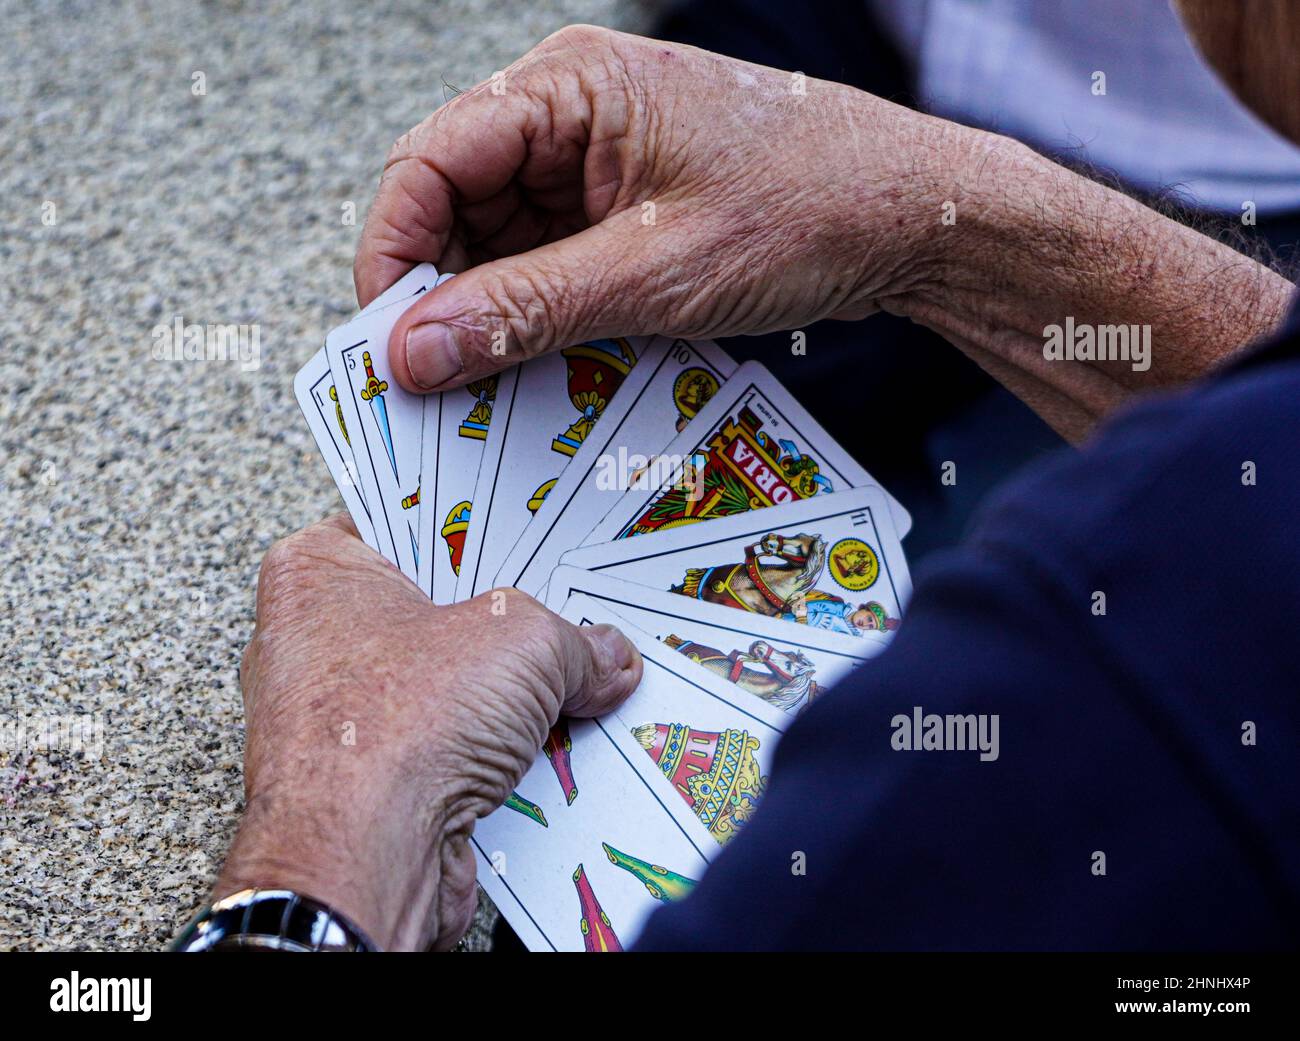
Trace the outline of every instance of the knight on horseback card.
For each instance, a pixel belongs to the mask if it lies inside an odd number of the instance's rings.
[[[565,564],[688,597],[798,625],[852,636],[894,630],[910,592],[910,577],[886,496],[873,486],[749,512],[658,533],[652,538],[625,539],[572,551],[561,558]]]

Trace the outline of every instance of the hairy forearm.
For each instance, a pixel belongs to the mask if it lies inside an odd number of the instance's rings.
[[[1068,439],[1081,439],[1099,419],[1137,393],[1189,383],[1278,326],[1295,287],[1267,267],[1112,190],[1062,168],[1008,139],[965,130],[955,133],[960,155],[931,175],[936,198],[952,201],[950,224],[941,224],[931,265],[916,285],[880,303],[940,332],[1023,399]]]

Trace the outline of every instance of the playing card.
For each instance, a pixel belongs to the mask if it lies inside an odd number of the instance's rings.
[[[521,366],[515,366],[496,374],[491,415],[497,422],[487,424],[471,492],[466,499],[472,509],[466,515],[466,529],[458,535],[461,547],[453,602],[460,602],[475,596],[479,564],[484,546],[483,529],[488,516],[492,490],[495,485],[505,441],[505,427],[515,418],[513,406]],[[478,503],[478,509],[473,509],[473,503]],[[502,512],[510,512],[506,507]]]
[[[358,484],[347,428],[340,408],[325,352],[323,348],[296,374],[294,387],[295,395],[329,472],[360,535],[369,546],[378,550],[374,529],[369,512]]]
[[[393,379],[388,359],[388,339],[394,324],[415,299],[434,284],[428,281],[421,288],[398,302],[364,314],[331,332],[326,339],[326,351],[344,418],[349,430],[357,474],[375,530],[377,548],[414,581],[418,578],[416,541],[419,515],[424,397],[404,391]]]
[[[623,624],[625,632],[641,651],[645,665],[642,683],[620,709],[598,720],[561,720],[548,736],[543,753],[502,807],[477,825],[471,840],[478,860],[480,883],[530,950],[621,950],[633,943],[656,906],[688,896],[712,858],[753,813],[770,774],[771,759],[788,717],[699,669],[649,636]],[[570,598],[564,616],[579,625],[622,621],[598,602],[580,594]]]
[[[433,490],[432,497],[421,506],[418,541],[419,557],[419,584],[436,604],[453,604],[471,515],[472,499],[497,391],[497,374],[474,381],[462,388],[427,397],[424,424],[422,470]]]
[[[710,603],[851,636],[894,629],[910,594],[910,578],[885,495],[878,487],[865,487],[747,512],[717,520],[571,551],[561,558],[562,563]]]
[[[720,678],[786,712],[798,713],[864,662],[884,650],[891,640],[882,632],[865,632],[858,638],[807,626],[796,626],[752,612],[738,612],[722,606],[640,586],[609,575],[562,566],[554,571],[548,585],[548,607],[561,613],[571,594],[583,594]]]
[[[650,458],[670,443],[712,398],[736,368],[736,363],[712,341],[692,342],[656,337],[646,348],[596,426],[587,437],[498,571],[496,584],[511,585],[538,596],[562,553],[580,545],[597,521],[606,514],[627,487],[617,476],[649,466]]]
[[[428,286],[439,284],[452,276],[451,274],[439,275],[433,264],[422,263],[415,266],[391,286],[358,312],[349,322],[383,308],[422,291]]]
[[[560,614],[576,624],[607,623],[617,625],[640,650],[643,660],[643,678],[635,693],[601,722],[621,721],[691,811],[720,845],[730,841],[752,814],[765,787],[778,740],[792,720],[790,716],[719,677],[715,677],[644,632],[628,627],[617,614],[588,596],[573,593]]]
[[[620,951],[633,942],[657,904],[683,898],[694,886],[718,848],[712,837],[673,792],[630,730],[616,717],[599,720],[561,719],[547,737],[543,752],[502,807],[477,824],[471,838],[478,865],[478,881],[529,950]]]
[[[538,357],[501,375],[494,412],[473,496],[474,512],[464,550],[456,596],[461,601],[492,587],[502,563],[633,367],[649,338],[594,340]]]
[[[356,477],[356,468],[326,353],[323,346],[299,371],[295,379],[295,395],[332,477],[360,535],[373,548],[378,548],[368,509]],[[423,264],[409,272],[354,317],[359,317],[406,297],[437,275],[432,265]]]
[[[877,483],[823,430],[760,363],[750,362],[741,366],[726,384],[584,539],[585,546],[678,527]],[[888,502],[901,538],[910,527],[910,516],[892,496]]]

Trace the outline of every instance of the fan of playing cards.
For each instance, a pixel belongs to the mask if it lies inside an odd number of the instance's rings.
[[[657,337],[600,340],[571,346],[456,390],[420,397],[398,387],[388,367],[388,334],[410,303],[446,278],[427,264],[417,267],[351,321],[335,329],[296,379],[295,392],[337,487],[365,541],[408,574],[435,603],[451,605],[498,586],[517,586],[577,624],[612,622],[628,634],[645,658],[644,680],[634,695],[609,717],[558,722],[538,760],[501,809],[480,823],[473,838],[482,885],[530,950],[618,950],[634,939],[657,902],[681,899],[760,802],[778,738],[794,715],[851,669],[883,650],[909,597],[910,579],[900,543],[911,518],[756,362],[738,366],[715,344]]]

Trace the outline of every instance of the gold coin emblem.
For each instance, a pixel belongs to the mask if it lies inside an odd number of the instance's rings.
[[[864,590],[873,585],[879,576],[879,561],[876,553],[867,543],[855,538],[846,538],[838,541],[831,548],[828,555],[828,567],[833,578],[843,588],[856,592]]]
[[[691,367],[680,373],[674,383],[673,390],[674,401],[681,415],[687,419],[692,419],[705,404],[712,398],[719,388],[718,380],[707,370],[697,367]]]

